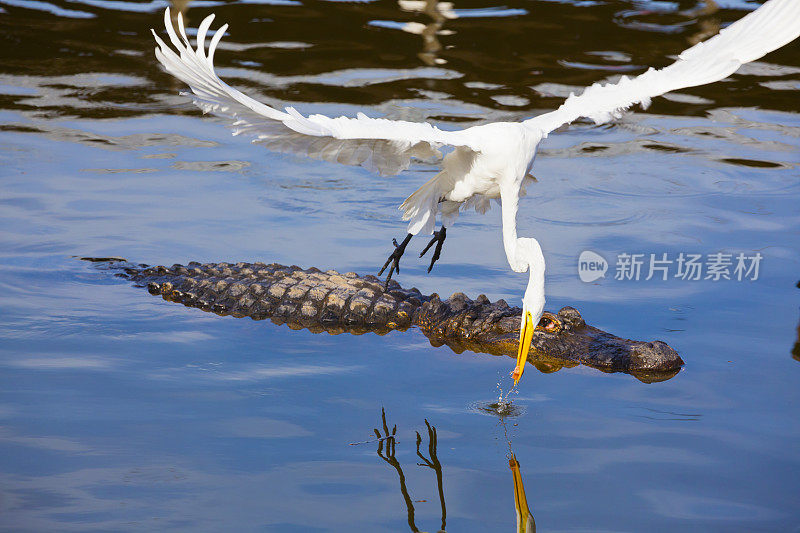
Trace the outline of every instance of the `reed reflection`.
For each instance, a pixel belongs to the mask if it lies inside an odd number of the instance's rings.
[[[382,409],[382,424],[383,432],[376,428],[373,430],[378,440],[377,455],[395,469],[398,475],[401,493],[406,506],[409,526],[411,530],[416,533],[420,532],[415,523],[415,509],[407,487],[406,480],[402,467],[395,457],[397,428],[394,424],[391,433],[389,430],[384,409]],[[446,523],[446,507],[444,495],[442,466],[438,458],[437,449],[438,441],[436,429],[425,419],[428,435],[428,457],[422,454],[420,449],[423,439],[419,432],[416,432],[416,454],[423,462],[416,465],[433,469],[436,476],[441,512],[441,526],[438,533],[445,533]]]
[[[405,474],[402,466],[396,457],[397,433],[397,426],[393,425],[391,431],[387,422],[385,410],[381,409],[382,429],[373,429],[378,445],[376,454],[394,469],[398,476],[401,494],[405,503],[409,528],[412,532],[420,533],[416,520],[414,501],[409,492]],[[498,415],[504,431],[509,450],[507,457],[512,476],[514,504],[516,516],[516,533],[535,533],[536,529],[535,521],[527,501],[520,465],[512,448],[505,424],[506,415]],[[422,460],[416,466],[431,468],[435,473],[441,512],[441,523],[438,533],[446,533],[446,505],[443,484],[443,469],[437,453],[438,439],[436,427],[431,425],[427,419],[424,420],[427,430],[427,456],[420,450],[424,439],[420,433],[416,431],[416,454]]]

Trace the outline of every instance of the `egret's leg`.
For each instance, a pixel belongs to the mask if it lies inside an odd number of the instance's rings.
[[[427,272],[430,273],[435,263],[440,257],[441,250],[446,237],[446,229],[444,226],[438,231],[434,232],[434,236],[420,254],[421,259],[434,243],[437,243],[429,266]]]
[[[377,275],[381,276],[388,266],[392,264],[390,268],[386,279],[384,289],[388,288],[389,281],[391,280],[392,276],[395,272],[399,273],[399,261],[405,250],[413,235],[410,232],[399,245],[395,239],[392,241],[395,247],[395,249],[389,257]]]

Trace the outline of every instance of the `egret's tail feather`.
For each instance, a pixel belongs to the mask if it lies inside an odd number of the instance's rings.
[[[403,213],[402,219],[410,221],[409,225],[408,232],[415,235],[421,233],[426,234],[430,234],[434,232],[438,204],[441,198],[441,179],[446,170],[443,170],[420,187],[405,200],[399,208]]]

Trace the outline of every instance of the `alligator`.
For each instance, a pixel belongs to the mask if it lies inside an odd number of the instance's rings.
[[[393,330],[403,331],[415,326],[436,346],[447,345],[458,354],[466,350],[481,353],[516,356],[519,339],[521,308],[509,306],[503,299],[491,303],[484,294],[472,300],[462,293],[456,293],[443,301],[436,293],[425,295],[415,288],[405,289],[392,279],[387,287],[375,276],[282,265],[275,263],[191,263],[166,267],[131,263],[119,258],[81,258],[92,262],[167,300],[225,316],[249,317],[255,320],[267,319],[293,328],[333,334],[374,332],[381,335]],[[579,311],[571,307],[564,307],[556,313],[545,312],[533,336],[528,360],[541,371],[549,372],[581,364],[605,371],[630,373],[644,382],[662,381],[675,375],[684,363],[676,351],[662,341],[642,342],[618,337],[586,324]]]

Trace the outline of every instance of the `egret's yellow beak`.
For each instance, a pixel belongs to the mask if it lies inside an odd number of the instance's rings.
[[[524,371],[525,366],[535,325],[533,322],[533,318],[530,312],[526,311],[524,323],[520,332],[520,338],[517,357],[516,366],[512,374],[514,381],[514,385],[516,385],[520,379]]]

